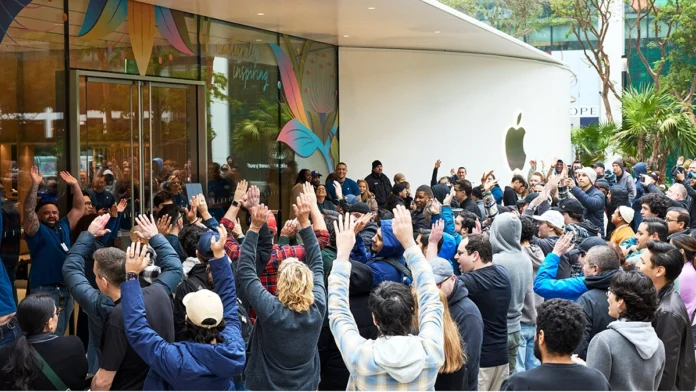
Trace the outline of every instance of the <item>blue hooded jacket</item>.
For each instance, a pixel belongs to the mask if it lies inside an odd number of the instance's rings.
[[[367,261],[366,265],[370,268],[373,273],[373,287],[378,286],[381,282],[385,281],[404,282],[404,275],[389,264],[384,259],[389,258],[393,259],[405,266],[404,249],[392,231],[392,220],[383,220],[381,223],[381,228],[383,244],[381,250]]]
[[[636,195],[633,201],[632,206],[635,212],[634,217],[632,224],[634,231],[636,231],[642,220],[642,217],[640,213],[641,209],[641,205],[640,201],[641,197],[645,194],[645,190],[640,180],[640,175],[644,175],[647,174],[647,166],[644,162],[639,162],[633,166],[633,171],[635,179],[637,179],[636,184]]]
[[[221,333],[226,341],[215,344],[205,344],[189,341],[169,343],[150,328],[147,322],[141,289],[138,280],[126,281],[121,286],[124,323],[128,342],[138,354],[150,367],[143,390],[235,390],[233,377],[243,374],[246,356],[246,346],[241,334],[241,326],[238,314],[238,304],[236,295],[235,282],[227,255],[223,257],[209,261],[216,291],[222,300],[226,327]]]

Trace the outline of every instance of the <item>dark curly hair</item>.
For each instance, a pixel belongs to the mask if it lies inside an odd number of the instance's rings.
[[[478,252],[480,258],[483,263],[487,263],[492,262],[492,247],[487,235],[481,234],[471,234],[467,236],[468,240],[465,248],[470,256],[474,252]]]
[[[643,196],[639,202],[643,205],[647,205],[651,212],[659,217],[659,218],[664,219],[666,216],[667,210],[671,207],[671,203],[670,199],[663,195],[654,193],[650,193]]]
[[[536,225],[532,219],[528,217],[522,216],[520,219],[522,225],[521,238],[521,242],[528,242],[532,240],[535,234],[536,230]]]
[[[186,323],[185,328],[185,332],[187,339],[197,343],[208,344],[214,340],[218,343],[224,343],[225,339],[221,332],[227,327],[224,318],[217,327],[211,328],[203,328],[195,325],[188,321]]]
[[[580,306],[571,301],[559,299],[554,299],[543,302],[537,309],[537,332],[544,331],[544,343],[548,352],[561,355],[568,355],[572,354],[582,338],[585,327],[586,319],[585,313]]]
[[[196,257],[196,251],[198,247],[198,243],[201,235],[206,232],[208,232],[206,228],[195,225],[186,225],[180,232],[178,237],[181,245],[184,251],[188,257]]]
[[[633,271],[617,272],[612,279],[609,290],[614,294],[617,299],[623,300],[626,306],[626,310],[620,314],[620,318],[624,318],[628,321],[652,322],[658,305],[657,292],[651,279],[646,275],[634,269]]]
[[[368,305],[375,318],[381,336],[404,336],[410,334],[412,327],[412,318],[415,311],[415,303],[414,298],[408,286],[404,284],[390,281],[385,281],[377,286],[371,293],[368,301]]]
[[[472,233],[474,228],[476,227],[476,221],[480,219],[477,215],[470,211],[466,210],[462,210],[457,216],[462,217],[462,228],[468,228],[468,233]]]

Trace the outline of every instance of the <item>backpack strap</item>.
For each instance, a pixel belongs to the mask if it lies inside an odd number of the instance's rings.
[[[68,391],[70,390],[44,359],[37,350],[34,350],[36,359],[38,360],[41,371],[47,378],[56,389],[60,391]]]
[[[385,262],[393,267],[403,275],[409,279],[409,280],[413,281],[413,277],[411,272],[409,268],[397,260],[393,258],[384,258],[382,259],[377,259]]]

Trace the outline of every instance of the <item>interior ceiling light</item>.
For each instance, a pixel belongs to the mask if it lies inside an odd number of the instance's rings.
[[[368,7],[368,10],[375,10],[375,7]]]
[[[349,35],[343,35],[344,38],[348,38],[351,36]]]
[[[435,34],[440,34],[440,31],[434,31]]]
[[[258,16],[263,16],[266,14],[262,13],[257,13]]]

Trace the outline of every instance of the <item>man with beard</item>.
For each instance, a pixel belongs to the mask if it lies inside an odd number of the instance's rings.
[[[68,172],[61,172],[60,176],[72,190],[73,196],[72,208],[66,216],[60,219],[57,205],[50,203],[41,204],[37,206],[37,190],[44,178],[35,165],[31,170],[32,185],[25,199],[23,227],[26,241],[30,251],[32,266],[29,279],[30,289],[32,293],[44,292],[50,295],[54,300],[57,308],[61,309],[58,323],[55,333],[58,337],[63,335],[68,325],[73,309],[73,301],[64,282],[62,271],[62,267],[71,244],[70,233],[84,213],[85,203],[78,181]]]
[[[567,300],[554,299],[545,302],[539,306],[537,316],[537,326],[534,349],[536,357],[542,362],[541,366],[531,370],[514,375],[504,382],[501,390],[534,390],[538,391],[551,390],[572,390],[605,391],[610,390],[610,386],[604,375],[599,371],[573,362],[571,356],[575,347],[582,337],[584,326],[582,309],[576,304]]]
[[[392,191],[392,185],[388,177],[383,174],[383,168],[382,164],[379,160],[375,160],[372,164],[372,173],[365,177],[365,181],[367,182],[370,192],[374,194],[380,209],[386,208],[387,198]]]
[[[340,186],[342,190],[342,195],[345,197],[349,195],[360,196],[359,188],[357,182],[347,177],[348,170],[346,163],[341,162],[336,165],[335,172],[335,181],[337,181]],[[327,179],[326,187],[329,193],[329,197],[335,203],[333,204],[339,205],[339,201],[335,190],[333,184],[329,184]]]

